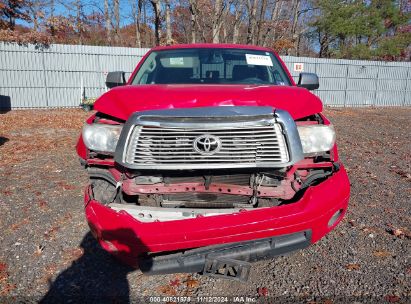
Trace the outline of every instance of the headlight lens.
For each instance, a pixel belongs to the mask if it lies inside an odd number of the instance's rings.
[[[120,134],[121,133],[122,125],[93,124],[86,124],[83,128],[82,134],[83,140],[88,149],[101,152],[113,152],[115,151]]]
[[[323,152],[329,151],[334,146],[335,140],[335,133],[334,129],[332,125],[309,125],[305,126],[298,126],[298,130],[301,141],[304,154]]]

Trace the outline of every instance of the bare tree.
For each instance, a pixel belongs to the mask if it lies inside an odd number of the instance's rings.
[[[297,30],[298,22],[300,14],[300,10],[301,0],[293,0],[292,13],[293,17],[293,21],[291,31],[291,38],[294,44],[294,49],[296,53],[298,52],[298,48],[300,39],[300,34],[297,34]]]
[[[50,0],[49,4],[50,6],[50,12],[47,24],[46,26],[47,26],[50,32],[50,36],[51,34],[52,38],[55,34],[54,20],[55,8],[55,2],[54,0]]]
[[[250,1],[252,0],[247,0],[248,20],[247,37],[247,41],[246,39],[247,44],[253,44],[255,40],[255,36],[256,21],[256,17],[258,2],[258,0],[253,0],[253,2]]]
[[[198,12],[197,1],[195,0],[189,0],[190,22],[191,20],[191,43],[196,43],[196,36],[197,20]]]
[[[275,39],[276,37],[276,28],[279,20],[279,16],[283,2],[282,0],[276,0],[272,2],[269,19],[268,24],[262,34],[260,44],[264,46],[267,46],[270,39]]]
[[[219,37],[220,39],[220,32],[222,21],[223,11],[224,9],[223,0],[215,0],[214,7],[214,11],[212,23],[212,42],[214,43],[218,43],[220,42]]]
[[[155,20],[154,19],[155,33],[155,43],[156,45],[160,45],[161,33],[161,5],[160,0],[150,0],[151,3],[153,7]]]
[[[120,0],[113,0],[113,5],[114,23],[114,31],[115,37],[114,35],[115,44],[118,45],[119,45],[120,41]]]
[[[50,17],[52,18],[54,17],[55,9],[55,2],[54,0],[50,0],[49,2],[50,12]]]
[[[296,32],[297,27],[298,23],[298,18],[300,13],[299,10],[301,4],[301,0],[293,0],[292,11],[293,18],[293,22],[291,32],[291,33],[293,36]]]
[[[234,6],[235,15],[234,15],[233,34],[232,43],[238,43],[239,39],[239,32],[243,15],[244,15],[243,8],[244,10],[244,0],[240,0],[236,2]]]
[[[16,20],[20,19],[21,20],[30,21],[30,16],[28,15],[26,10],[28,5],[28,1],[22,0],[10,0],[6,1],[2,0],[0,3],[0,29],[8,29],[13,31],[15,28]]]
[[[76,15],[76,20],[75,24],[77,32],[78,38],[78,44],[80,44],[80,46],[83,42],[83,25],[82,21],[83,9],[83,5],[81,1],[82,0],[75,0],[74,7],[75,5]]]
[[[170,11],[171,9],[170,0],[165,0],[165,13],[166,31],[166,45],[171,45],[173,41],[172,39],[171,20],[171,15]]]
[[[142,47],[141,38],[140,25],[140,21],[142,4],[142,0],[130,0],[131,4],[132,13],[132,17],[134,25],[135,31],[135,43],[136,47]]]
[[[109,0],[104,0],[104,15],[105,25],[106,37],[108,45],[111,45],[111,18],[109,8]]]
[[[33,30],[38,32],[40,24],[41,20],[45,17],[45,8],[51,4],[48,1],[44,0],[33,0],[29,1],[27,6],[27,10],[30,15],[31,22],[33,23]]]
[[[254,35],[254,39],[253,43],[256,44],[260,44],[260,41],[262,33],[263,26],[266,24],[265,19],[266,12],[267,6],[267,0],[261,0],[259,12],[258,16],[258,20],[256,20],[256,30]]]

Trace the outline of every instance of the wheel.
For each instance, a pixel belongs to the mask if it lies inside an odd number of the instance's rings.
[[[91,178],[91,183],[93,190],[94,198],[98,201],[105,205],[111,203],[115,195],[116,189],[115,185],[103,179],[93,178],[92,180]],[[115,201],[119,201],[118,195],[115,199]]]

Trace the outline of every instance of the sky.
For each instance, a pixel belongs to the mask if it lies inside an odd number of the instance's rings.
[[[56,0],[55,3],[55,15],[59,15],[67,17],[71,15],[72,17],[76,14],[75,10],[74,1],[60,0],[61,1]],[[132,23],[131,14],[131,2],[134,0],[120,0],[120,22],[122,26]],[[97,12],[103,14],[104,10],[104,1],[94,0],[82,0],[83,6],[84,11],[86,15],[92,14],[93,12]],[[32,24],[23,20],[17,20],[16,23],[25,26],[32,27]],[[151,8],[148,9],[151,10]],[[46,12],[49,13],[49,11]]]

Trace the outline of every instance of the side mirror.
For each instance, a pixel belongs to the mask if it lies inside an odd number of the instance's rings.
[[[319,88],[319,80],[317,75],[313,73],[300,73],[298,82],[297,86],[305,88],[309,90],[314,90]]]
[[[121,86],[126,84],[125,76],[125,72],[120,71],[116,71],[114,72],[110,72],[107,74],[106,81],[106,86],[111,89],[112,88],[117,86]]]

